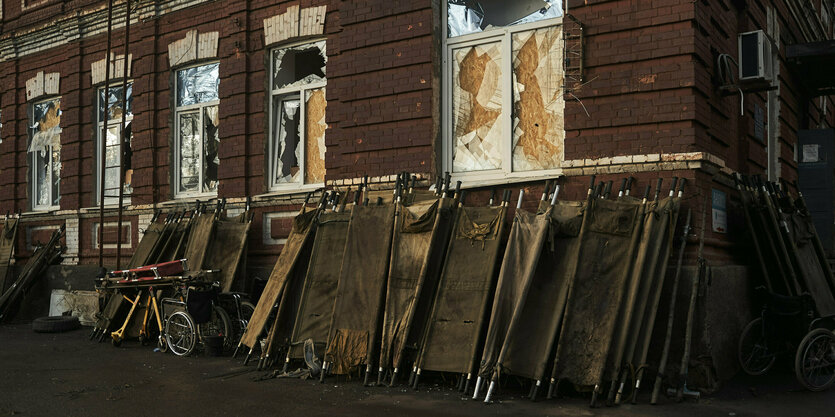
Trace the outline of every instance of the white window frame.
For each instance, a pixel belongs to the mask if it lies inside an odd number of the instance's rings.
[[[51,204],[53,189],[53,171],[51,167],[48,171],[48,179],[47,183],[49,186],[50,204],[44,205],[38,204],[37,200],[38,182],[36,177],[38,173],[36,169],[37,162],[35,152],[29,152],[28,147],[33,139],[32,128],[28,127],[27,154],[27,161],[30,173],[29,178],[30,184],[28,184],[32,211],[54,211],[60,209],[60,203],[56,205]],[[28,117],[28,126],[33,126],[35,122],[34,118],[35,114],[34,110],[36,105],[56,100],[61,101],[63,96],[53,96],[53,97],[38,99],[27,104],[30,106]],[[48,152],[50,157],[49,161],[50,165],[54,162],[52,160],[53,148],[50,144]],[[59,182],[57,193],[59,203],[61,198],[60,189],[60,184]]]
[[[193,68],[215,64],[220,65],[219,61],[210,61],[174,69],[174,104],[175,108],[174,117],[174,127],[173,160],[174,172],[172,185],[175,199],[207,197],[213,197],[217,196],[217,190],[213,191],[202,191],[204,177],[204,149],[205,145],[204,122],[205,108],[216,106],[219,108],[220,99],[207,102],[198,103],[182,106],[177,106],[179,90],[179,78],[177,74],[181,71]],[[180,114],[193,113],[198,112],[200,129],[201,147],[198,170],[199,176],[198,183],[201,191],[180,191],[181,160],[180,143]]]
[[[101,190],[100,192],[102,174],[101,170],[102,146],[105,142],[102,137],[102,132],[105,122],[99,119],[102,113],[102,109],[101,96],[106,86],[102,85],[97,87],[96,92],[96,159],[96,163],[95,170],[96,174],[95,181],[95,201],[97,205],[100,203]],[[114,119],[109,119],[106,121],[108,128],[113,127],[121,127],[122,117]],[[105,196],[105,206],[111,205],[118,206],[118,198]],[[123,203],[130,205],[131,203],[129,190],[125,190]],[[109,88],[122,88],[123,82],[115,82],[110,84]],[[126,126],[133,121],[133,113],[127,115],[125,120]],[[121,167],[123,154],[119,153],[119,166]],[[133,86],[133,80],[128,80],[127,86]],[[122,140],[121,136],[123,129],[119,129],[119,140]],[[107,109],[105,108],[103,113],[107,114]],[[122,183],[122,188],[126,185]]]
[[[317,43],[325,40],[325,38],[318,38],[278,45],[269,49],[269,103],[267,111],[268,115],[268,126],[267,151],[265,155],[267,172],[268,188],[270,192],[315,190],[324,186],[324,182],[314,183],[305,183],[306,141],[306,104],[305,95],[307,91],[327,87],[327,73],[324,80],[307,84],[274,89],[275,64],[274,53],[279,50]],[[274,120],[275,116],[274,107],[275,101],[283,97],[296,94],[299,96],[300,105],[299,136],[300,155],[299,159],[300,181],[295,183],[277,183],[275,179],[274,170],[276,162],[276,136]]]
[[[442,170],[449,172],[454,179],[463,181],[465,188],[477,186],[534,180],[542,178],[551,178],[562,175],[563,167],[540,170],[512,172],[513,131],[512,127],[513,109],[512,54],[512,33],[563,25],[563,16],[517,25],[493,28],[452,38],[448,37],[447,9],[448,1],[442,1],[442,101]],[[501,153],[502,167],[497,169],[463,172],[453,172],[454,138],[452,108],[453,81],[452,77],[454,61],[452,51],[459,48],[497,42],[501,45],[502,73],[501,78],[502,102],[503,114],[499,119],[504,133]],[[562,167],[565,161],[564,154],[560,161]]]

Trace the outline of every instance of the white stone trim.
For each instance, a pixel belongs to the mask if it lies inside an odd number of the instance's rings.
[[[110,79],[122,78],[125,74],[124,72],[125,60],[123,54],[117,55],[111,52],[110,61]],[[92,63],[91,67],[92,85],[97,85],[105,82],[106,70],[106,59],[104,58]],[[127,61],[127,78],[131,78],[132,64],[132,54],[129,54]]]
[[[121,223],[123,227],[127,227],[127,231],[126,235],[128,238],[127,242],[122,244],[121,247],[123,249],[131,249],[133,240],[132,238],[131,221]],[[93,246],[92,244],[93,249],[99,249],[99,222],[94,222],[92,226]],[[112,221],[110,222],[104,222],[105,227],[118,227],[118,222]],[[104,249],[116,249],[118,244],[103,244]]]
[[[169,64],[172,68],[200,60],[206,59],[217,58],[217,54],[219,33],[215,32],[200,33],[196,30],[189,30],[183,39],[168,44]]]
[[[292,210],[284,212],[278,212],[264,213],[263,216],[262,239],[264,245],[284,245],[288,239],[273,239],[271,235],[271,220],[279,218],[293,218],[299,213],[295,210]]]
[[[264,27],[265,45],[272,45],[292,38],[308,36],[321,35],[324,33],[324,26],[327,7],[323,6],[304,8],[300,10],[298,5],[293,5],[288,7],[284,13],[264,19]]]
[[[79,261],[79,218],[67,218],[65,221],[65,235],[66,247],[62,256],[62,265],[78,265]]]
[[[56,72],[45,74],[42,70],[33,77],[26,81],[26,93],[27,101],[35,100],[44,96],[57,95],[59,94],[60,84],[60,73]]]

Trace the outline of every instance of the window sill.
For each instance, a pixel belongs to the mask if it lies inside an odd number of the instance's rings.
[[[49,215],[53,215],[60,211],[60,206],[51,206],[49,207],[35,208],[30,211],[21,213],[21,217],[26,216]]]
[[[563,176],[562,168],[547,170],[506,174],[502,172],[478,173],[476,172],[451,174],[451,187],[455,186],[456,181],[462,181],[462,189],[471,189],[502,185],[539,181],[559,178]]]
[[[324,188],[324,183],[318,183],[316,184],[306,184],[293,187],[281,188],[277,188],[264,193],[253,196],[253,200],[267,200],[276,197],[282,197],[295,194],[303,194],[320,190]]]
[[[185,204],[190,204],[198,202],[206,202],[219,199],[217,193],[206,193],[204,194],[198,194],[178,196],[173,199],[158,203],[157,205],[161,207],[167,207],[180,205]]]

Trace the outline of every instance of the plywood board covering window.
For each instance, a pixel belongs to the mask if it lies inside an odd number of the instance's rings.
[[[562,27],[557,26],[530,31],[514,33],[512,39],[514,105],[513,132],[513,171],[525,171],[558,168],[563,155],[564,129],[564,108],[563,85],[564,81],[562,61]]]

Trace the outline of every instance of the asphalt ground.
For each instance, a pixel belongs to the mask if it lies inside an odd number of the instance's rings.
[[[138,416],[407,416],[689,416],[835,416],[835,389],[820,393],[806,392],[796,383],[790,369],[776,369],[770,376],[757,378],[740,377],[727,383],[717,394],[694,401],[679,403],[668,400],[654,406],[648,404],[648,398],[640,397],[639,404],[589,409],[587,396],[580,395],[533,402],[522,398],[528,391],[511,381],[498,393],[493,404],[462,398],[451,380],[446,382],[437,375],[425,377],[418,392],[406,387],[364,387],[357,378],[331,377],[323,384],[310,380],[288,379],[261,379],[267,372],[257,371],[253,365],[243,366],[241,358],[211,357],[201,354],[184,358],[156,351],[150,346],[141,346],[137,341],[125,341],[119,349],[108,343],[94,343],[87,339],[89,328],[58,334],[35,334],[27,323],[0,326],[0,416],[96,416],[105,415]]]

